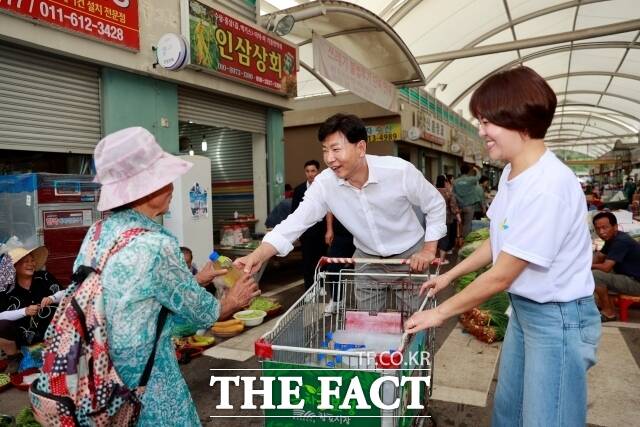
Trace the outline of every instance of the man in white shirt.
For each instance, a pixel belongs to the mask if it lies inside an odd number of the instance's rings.
[[[307,229],[331,212],[353,236],[356,249],[355,257],[388,258],[405,258],[413,271],[423,272],[435,257],[438,241],[446,232],[446,207],[443,197],[412,164],[396,157],[366,155],[367,135],[365,126],[361,119],[354,115],[336,114],[325,121],[319,128],[318,136],[323,146],[323,158],[328,167],[314,179],[314,184],[307,189],[303,200],[297,210],[265,236],[261,245],[249,255],[235,260],[246,272],[257,272],[263,262],[275,255],[285,256],[293,249],[292,243]],[[418,207],[426,219],[426,228],[422,226],[412,207]]]

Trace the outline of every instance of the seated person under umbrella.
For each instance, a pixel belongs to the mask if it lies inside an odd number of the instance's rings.
[[[31,250],[21,247],[10,250],[8,254],[15,268],[15,281],[0,293],[0,347],[12,360],[18,360],[21,355],[19,351],[20,346],[33,344],[43,340],[47,328],[55,312],[56,305],[62,298],[64,293],[57,281],[50,273],[41,270],[45,265],[48,254],[46,247],[42,246]]]

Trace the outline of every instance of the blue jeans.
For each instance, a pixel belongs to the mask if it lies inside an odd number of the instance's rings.
[[[596,352],[601,333],[600,315],[592,296],[564,303],[547,303],[541,304],[525,298],[510,294],[512,311],[502,349],[498,382],[496,390],[492,418],[492,427],[540,426],[549,427],[584,427],[586,423],[587,407],[587,370],[596,363]]]

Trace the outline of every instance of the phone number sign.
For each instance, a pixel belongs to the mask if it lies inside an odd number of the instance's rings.
[[[210,7],[196,0],[182,0],[183,27],[183,35],[189,40],[191,53],[190,66],[207,71],[211,71],[223,77],[232,79],[290,97],[297,96],[297,76],[298,62],[297,47],[280,38],[274,37],[257,27],[241,21],[221,11]]]
[[[47,25],[100,40],[107,43],[133,50],[139,50],[139,35],[138,0],[0,0],[0,11],[9,13],[28,20],[34,20]]]

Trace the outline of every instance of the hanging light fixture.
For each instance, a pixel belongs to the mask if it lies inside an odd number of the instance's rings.
[[[194,156],[194,151],[192,147],[190,146],[188,154],[190,155],[188,156]]]
[[[204,134],[203,137],[201,144],[201,148],[203,152],[206,152],[208,148],[207,141],[206,142],[206,137]]]

